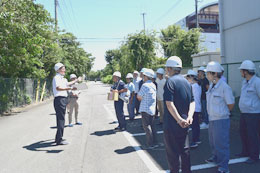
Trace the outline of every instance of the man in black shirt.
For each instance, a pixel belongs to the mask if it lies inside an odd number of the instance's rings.
[[[209,124],[207,109],[206,97],[206,93],[208,90],[209,86],[209,82],[205,75],[205,66],[204,68],[203,66],[198,69],[198,76],[199,80],[202,90],[201,98],[202,114],[202,124],[200,126],[201,129],[205,129],[208,128],[208,122]]]
[[[164,138],[167,157],[169,168],[171,173],[178,173],[181,166],[182,173],[191,173],[191,169],[189,147],[188,126],[192,124],[194,111],[195,111],[195,103],[193,98],[192,89],[190,84],[180,73],[182,66],[182,62],[179,57],[173,56],[168,59],[166,63],[167,72],[169,77],[164,87],[164,116],[164,121],[163,125],[164,129]]]

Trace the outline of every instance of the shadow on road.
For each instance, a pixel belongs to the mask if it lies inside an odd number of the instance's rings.
[[[129,146],[127,147],[126,147],[122,149],[118,149],[113,152],[116,152],[118,154],[126,154],[134,152],[136,152],[136,151],[133,147]]]
[[[63,151],[64,150],[52,150],[46,149],[44,148],[52,147],[56,146],[54,141],[51,139],[49,140],[41,141],[25,146],[22,147],[24,148],[31,151],[46,151],[46,153],[59,153]]]
[[[102,136],[115,134],[114,130],[106,130],[104,131],[98,131],[91,133],[91,135]]]

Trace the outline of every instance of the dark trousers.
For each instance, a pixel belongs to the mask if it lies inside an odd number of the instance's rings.
[[[191,173],[190,167],[191,168],[190,160],[189,141],[187,131],[185,132],[184,130],[183,134],[180,134],[176,135],[170,130],[164,130],[164,138],[166,151],[167,159],[169,167],[171,173],[179,173],[180,165],[180,159],[181,161],[181,165],[182,173]]]
[[[117,118],[119,125],[120,128],[126,128],[126,123],[124,113],[123,111],[124,103],[120,98],[119,101],[115,101],[114,104],[114,106]]]
[[[55,141],[58,145],[61,141],[63,136],[65,121],[65,116],[66,108],[68,100],[67,97],[62,97],[58,96],[60,97],[55,97],[54,102],[54,106],[56,114],[57,130],[55,140]]]
[[[192,142],[196,142],[200,141],[200,129],[199,118],[200,112],[194,112],[192,126],[191,124],[192,130]]]
[[[205,100],[201,100],[201,104],[202,112],[201,111],[202,115],[202,122],[206,123],[207,125],[209,123],[207,109],[207,101]]]
[[[246,114],[241,114],[240,117],[240,126],[239,131],[240,129],[240,135],[242,146],[242,152],[240,152],[246,155],[249,155],[248,140],[247,132],[246,119]]]
[[[142,123],[144,130],[146,134],[146,140],[147,146],[151,146],[157,144],[157,134],[154,121],[155,117],[151,115],[150,115],[147,113],[143,112],[141,113],[142,117]]]
[[[135,94],[135,100],[136,98],[135,103],[135,107],[136,111],[135,115],[139,114],[140,101],[137,99],[137,94]]]
[[[249,154],[249,157],[254,160],[260,159],[259,158],[259,138],[260,114],[254,114],[246,113],[242,113],[240,119],[240,135],[242,143],[242,153],[247,154]]]

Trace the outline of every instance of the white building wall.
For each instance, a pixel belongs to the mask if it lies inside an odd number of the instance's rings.
[[[220,34],[218,33],[201,33],[200,40],[200,49],[201,47],[202,51],[199,52],[216,52],[220,51]],[[205,48],[204,50],[202,49]]]
[[[238,71],[239,64],[230,64],[241,62],[246,59],[249,59],[253,61],[260,61],[260,9],[259,11],[260,4],[260,0],[219,0],[221,17],[220,20],[220,24],[222,24],[221,34],[223,34],[223,38],[221,38],[221,43],[223,46],[222,63],[226,63],[229,65],[223,65],[227,68],[226,72],[228,72],[228,81],[234,92],[236,97],[240,95],[241,82],[242,80],[239,70]],[[259,74],[259,67],[260,63],[256,63],[257,67],[257,71]]]

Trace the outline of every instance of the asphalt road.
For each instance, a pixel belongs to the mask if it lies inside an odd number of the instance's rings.
[[[109,87],[98,82],[97,83],[91,82],[88,90],[83,91],[80,97],[79,119],[83,124],[82,126],[66,127],[64,131],[64,137],[70,145],[56,146],[54,140],[56,129],[56,119],[52,101],[24,110],[12,116],[0,117],[0,173],[39,173],[43,172],[54,173],[136,173],[164,172],[168,169],[167,164],[164,147],[162,146],[154,150],[143,150],[139,147],[145,143],[145,137],[141,124],[140,116],[133,122],[128,121],[127,131],[114,133],[113,129],[117,126],[113,105],[113,102],[106,100],[107,94]],[[218,169],[213,165],[207,164],[203,161],[210,156],[210,150],[207,135],[207,130],[201,130],[201,137],[202,143],[198,148],[191,150],[191,157],[192,169],[194,173],[214,173]],[[230,144],[231,152],[230,171],[233,173],[260,173],[260,162],[254,165],[248,165],[244,163],[245,158],[236,158],[234,153],[239,153],[241,145],[238,130],[232,127]],[[162,126],[157,125],[159,142],[163,142]],[[68,124],[68,115],[66,115],[66,124]]]

